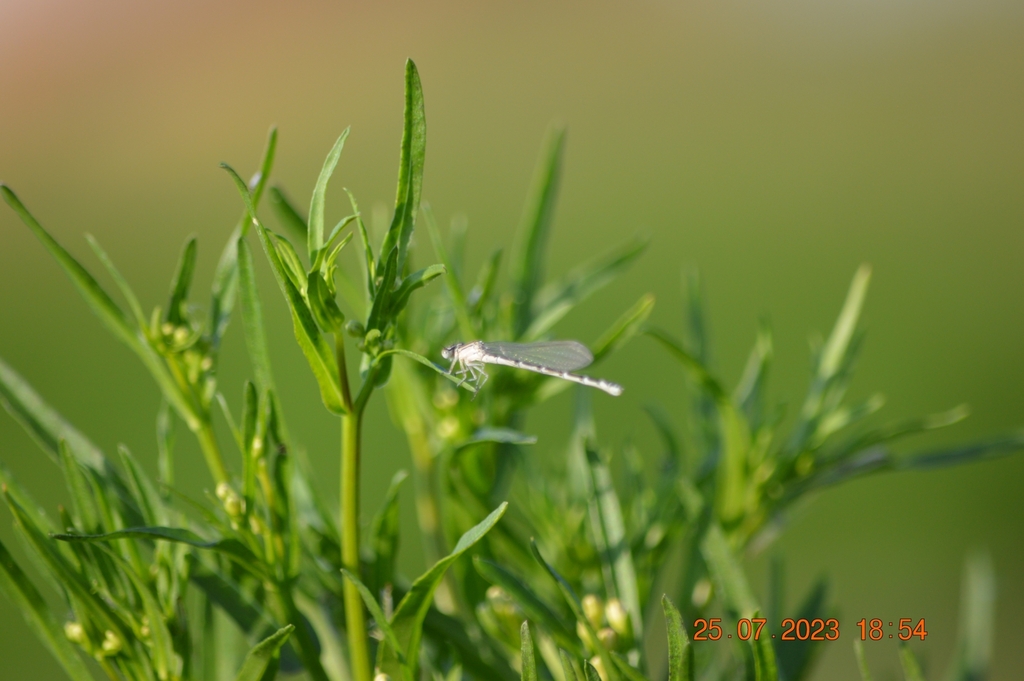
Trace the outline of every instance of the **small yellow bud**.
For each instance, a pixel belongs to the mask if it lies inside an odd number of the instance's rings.
[[[609,627],[604,627],[597,632],[598,639],[605,649],[609,650],[613,650],[617,649],[619,641],[619,636],[616,631]]]
[[[391,681],[390,675],[383,673],[379,673],[374,676],[374,681]]]
[[[618,598],[612,598],[607,604],[605,610],[605,615],[610,626],[618,635],[628,638],[631,636],[631,625],[628,613]]]
[[[122,648],[122,642],[113,631],[107,630],[104,635],[104,639],[101,645],[102,654],[106,656],[113,656],[119,653]]]
[[[694,606],[698,608],[703,608],[709,601],[712,591],[712,584],[706,577],[697,581],[693,589],[691,600]]]
[[[173,337],[174,342],[178,344],[182,344],[188,339],[189,335],[189,331],[186,327],[178,327],[174,330]]]
[[[84,628],[79,622],[70,621],[65,623],[64,628],[65,636],[71,641],[75,643],[82,644],[86,642],[86,637]]]
[[[213,366],[213,360],[210,356],[206,356],[201,360],[200,366],[203,371],[209,371]]]
[[[233,495],[224,501],[224,507],[229,516],[234,517],[240,516],[244,513],[245,507],[244,501],[236,495]]]
[[[586,626],[583,622],[577,621],[576,630],[578,636],[587,649],[594,651],[598,649],[597,643],[594,640]]]
[[[166,336],[170,336],[174,332],[175,326],[168,322],[164,322],[160,327],[162,334]]]
[[[217,485],[215,492],[216,496],[219,500],[224,501],[231,492],[231,488],[229,484],[225,482],[222,482]]]
[[[591,625],[596,629],[600,627],[602,623],[604,615],[604,608],[600,598],[593,594],[588,594],[583,597],[581,604],[584,613]]]
[[[460,426],[458,419],[452,416],[448,416],[441,420],[437,427],[437,435],[443,439],[450,439],[458,433]]]

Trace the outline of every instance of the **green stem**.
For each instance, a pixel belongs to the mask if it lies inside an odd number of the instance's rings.
[[[198,440],[211,473],[217,484],[228,481],[228,475],[210,422],[208,421],[202,423],[195,433]]]
[[[347,412],[342,418],[341,513],[342,565],[353,574],[360,575],[359,556],[360,541],[358,516],[359,506],[360,455],[362,409]],[[345,579],[344,588],[344,600],[349,653],[353,681],[371,681],[371,671],[368,653],[367,632],[362,599],[354,583]]]

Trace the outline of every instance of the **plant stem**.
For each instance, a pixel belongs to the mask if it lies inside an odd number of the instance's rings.
[[[354,574],[360,574],[359,557],[359,494],[361,427],[362,408],[342,415],[341,508],[342,565]],[[353,681],[370,681],[370,665],[368,655],[368,642],[362,600],[356,585],[346,579],[344,586],[344,599],[349,653]]]
[[[208,466],[217,484],[228,481],[228,475],[226,471],[211,423],[205,420],[195,432],[202,450]]]

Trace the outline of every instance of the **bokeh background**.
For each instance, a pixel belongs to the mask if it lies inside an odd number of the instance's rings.
[[[760,317],[770,317],[777,338],[771,395],[797,409],[808,379],[808,336],[830,329],[857,264],[870,261],[875,273],[864,318],[869,334],[853,395],[886,394],[885,420],[970,403],[969,421],[915,444],[938,446],[1024,426],[1024,5],[1010,0],[809,0],[459,3],[74,2],[67,0],[0,0],[0,174],[59,239],[98,272],[82,233],[97,236],[149,306],[163,303],[179,249],[189,233],[201,236],[195,300],[203,306],[217,256],[241,209],[219,161],[252,173],[270,123],[281,127],[276,179],[305,202],[326,151],[345,125],[353,130],[329,196],[328,217],[343,214],[340,186],[351,187],[364,206],[384,210],[393,199],[401,125],[403,60],[413,56],[423,76],[429,128],[424,196],[443,220],[459,212],[469,217],[471,267],[496,245],[509,245],[545,129],[555,119],[569,127],[567,163],[549,267],[555,275],[640,231],[654,240],[639,266],[560,324],[559,336],[591,340],[643,291],[657,294],[656,323],[682,332],[682,271],[696,266],[703,273],[719,372],[730,382],[737,380]],[[930,636],[919,649],[934,680],[944,667],[954,642],[962,560],[976,548],[992,553],[999,587],[995,679],[1024,675],[1024,455],[949,470],[871,478],[824,492],[797,510],[773,550],[749,561],[752,578],[762,591],[770,555],[785,559],[791,608],[816,577],[827,573],[844,629],[839,643],[826,644],[815,678],[856,679],[851,641],[859,618],[925,617]],[[108,336],[43,249],[5,206],[0,209],[0,355],[108,452],[123,441],[153,468],[157,391],[134,356]],[[639,338],[601,370],[628,387],[622,399],[595,398],[600,435],[609,443],[630,438],[649,451],[657,442],[640,408],[654,401],[681,415],[685,402],[683,377],[650,342]],[[335,495],[337,423],[322,410],[281,301],[263,268],[272,346],[288,419]],[[0,679],[58,679],[60,674],[6,599],[0,599]],[[57,470],[6,415],[0,415],[0,457],[51,508],[65,498]],[[391,425],[382,398],[370,410],[365,474],[365,507],[374,508],[394,469],[409,465],[404,442]],[[537,456],[559,456],[568,436],[569,393],[527,424],[540,438]],[[248,369],[237,327],[229,335],[220,384],[235,404]],[[182,436],[179,476],[188,492],[200,493],[209,483],[197,452]],[[897,648],[888,641],[867,646],[876,679],[898,678]],[[417,541],[407,532],[401,562],[411,574],[422,564]],[[11,546],[10,515],[2,509],[0,539]],[[404,504],[405,527],[413,527],[411,503]]]

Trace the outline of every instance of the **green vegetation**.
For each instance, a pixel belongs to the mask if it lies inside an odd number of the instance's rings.
[[[564,148],[564,133],[554,129],[545,145],[514,249],[505,268],[498,248],[471,277],[463,260],[465,225],[456,221],[446,238],[421,198],[427,128],[419,76],[411,61],[406,70],[405,118],[394,215],[380,243],[373,245],[354,197],[348,196],[352,213],[328,231],[324,216],[328,184],[349,132],[344,131],[326,158],[305,218],[278,187],[268,188],[277,143],[272,129],[260,168],[249,184],[226,165],[244,209],[218,264],[207,321],[188,304],[196,258],[195,239],[185,245],[166,306],[145,315],[132,290],[94,239],[89,242],[119,288],[128,312],[47,232],[6,185],[3,196],[51,253],[104,324],[144,362],[165,398],[157,420],[158,479],[153,480],[126,447],[108,456],[58,414],[12,369],[0,361],[0,402],[61,467],[72,505],[52,516],[0,465],[4,496],[27,551],[67,608],[55,612],[24,568],[0,544],[0,585],[72,680],[227,679],[257,680],[300,671],[317,681],[388,679],[555,679],[559,681],[659,679],[805,679],[810,672],[818,644],[771,640],[786,612],[777,589],[760,605],[742,569],[743,551],[770,544],[791,504],[819,488],[871,473],[949,465],[1015,451],[1024,446],[1022,433],[941,451],[896,455],[894,440],[960,420],[964,409],[871,429],[861,424],[881,400],[843,401],[862,338],[857,324],[871,272],[860,268],[830,337],[815,351],[810,388],[798,415],[788,421],[763,395],[772,356],[772,332],[762,327],[739,386],[730,390],[708,369],[704,317],[696,279],[690,287],[689,336],[684,342],[647,323],[655,300],[644,294],[589,345],[598,364],[629,341],[659,345],[688,378],[694,397],[689,429],[658,408],[648,410],[664,446],[656,457],[601,443],[590,408],[590,392],[576,386],[573,434],[563,464],[544,465],[529,454],[535,439],[521,432],[527,412],[572,385],[554,378],[500,368],[477,396],[430,359],[454,339],[531,341],[547,337],[573,307],[602,288],[641,254],[645,244],[634,239],[550,282],[543,268]],[[251,231],[267,258],[326,409],[340,421],[341,496],[336,502],[323,497],[287,423],[275,386],[256,281]],[[363,413],[378,388],[409,443],[421,536],[430,568],[412,581],[397,571],[398,501],[407,474],[400,472],[364,534],[358,517]],[[949,679],[983,678],[991,655],[993,575],[986,561],[969,562],[961,642]],[[205,501],[189,500],[174,489],[174,434],[181,423],[198,439],[216,491]],[[221,342],[238,301],[252,373],[234,410],[216,381]],[[765,612],[769,627],[757,640],[692,643],[695,619],[717,617],[729,627]],[[239,472],[228,469],[214,433],[215,411],[220,411],[244,462]],[[426,228],[437,264],[415,269],[411,238],[418,221]],[[830,607],[822,583],[793,612],[808,619],[826,617]],[[355,278],[338,267],[339,254],[355,238],[362,270]],[[910,647],[900,655],[907,680],[923,678]],[[265,226],[259,208],[266,192],[282,233]],[[217,618],[233,621],[232,636]]]

